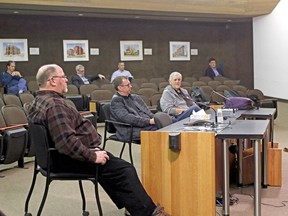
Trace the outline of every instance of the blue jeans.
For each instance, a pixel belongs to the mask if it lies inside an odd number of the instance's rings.
[[[178,115],[173,117],[172,119],[173,123],[184,119],[190,117],[191,114],[192,116],[193,111],[197,112],[202,109],[197,105],[195,104],[190,107],[190,108]]]

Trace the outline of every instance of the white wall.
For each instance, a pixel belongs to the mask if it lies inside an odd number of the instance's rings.
[[[265,95],[282,99],[288,99],[288,0],[281,0],[271,14],[254,18],[253,19],[253,32],[254,66],[254,87],[262,90]]]

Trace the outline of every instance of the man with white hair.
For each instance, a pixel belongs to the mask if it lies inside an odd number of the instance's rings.
[[[169,85],[165,88],[163,92],[160,100],[160,104],[162,111],[167,113],[172,116],[173,116],[173,120],[174,122],[179,121],[188,117],[193,113],[193,111],[197,112],[201,109],[193,100],[189,94],[187,90],[181,87],[182,80],[182,76],[181,73],[177,72],[172,72],[169,77]]]

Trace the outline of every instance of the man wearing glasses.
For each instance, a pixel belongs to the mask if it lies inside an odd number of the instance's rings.
[[[131,85],[128,77],[124,76],[118,76],[113,81],[113,86],[117,92],[112,98],[110,109],[111,112],[110,115],[111,120],[119,121],[125,123],[133,125],[133,139],[135,140],[140,139],[140,134],[141,130],[157,130],[157,127],[155,126],[154,115],[147,106],[140,96],[131,93],[132,85]],[[116,137],[124,139],[129,139],[129,132],[130,128],[123,126],[119,125],[115,125],[116,129]]]
[[[99,177],[98,181],[119,209],[125,207],[132,215],[143,216],[169,216],[160,205],[155,205],[144,189],[137,175],[135,168],[129,163],[119,158],[115,157],[110,153],[99,148],[101,141],[101,136],[89,120],[83,118],[77,110],[67,104],[62,94],[67,92],[67,79],[61,67],[54,64],[42,66],[37,72],[36,79],[39,86],[39,90],[35,99],[29,108],[28,118],[30,122],[44,125],[47,128],[56,148],[59,152],[82,162],[81,166],[74,166],[74,169],[78,168],[87,173],[95,171],[95,164],[99,164]],[[56,167],[71,167],[71,165],[61,161]]]

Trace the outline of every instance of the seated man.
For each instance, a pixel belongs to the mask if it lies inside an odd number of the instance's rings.
[[[110,109],[111,111],[110,116],[111,120],[117,121],[130,124],[134,126],[133,131],[133,139],[140,139],[140,134],[141,130],[157,130],[157,127],[155,126],[154,115],[150,110],[142,99],[139,95],[131,94],[132,85],[131,85],[128,77],[124,76],[118,76],[113,81],[113,85],[117,92],[112,98]],[[123,139],[129,139],[129,132],[130,128],[123,126],[115,125],[117,131],[116,136]]]
[[[223,76],[223,72],[222,69],[218,68],[217,65],[216,60],[215,58],[211,58],[208,60],[209,66],[205,71],[205,76],[209,76],[210,78],[214,79],[214,77],[219,76]]]
[[[86,163],[78,168],[83,172],[94,172],[96,163],[100,165],[98,173],[99,177],[98,181],[118,208],[126,208],[132,215],[143,216],[169,216],[164,212],[163,207],[155,205],[144,189],[137,175],[135,168],[129,163],[119,158],[115,157],[110,153],[99,148],[101,141],[101,136],[89,120],[83,118],[78,111],[67,104],[62,94],[67,92],[67,79],[62,68],[54,64],[41,66],[37,73],[36,79],[39,86],[39,90],[35,99],[29,108],[29,113],[28,118],[31,123],[36,123],[44,125],[49,132],[57,150],[61,153],[78,160]],[[58,166],[65,167],[65,163],[58,164]]]
[[[101,74],[98,74],[89,78],[86,78],[85,75],[85,67],[82,65],[80,64],[75,67],[76,73],[77,74],[72,75],[71,79],[71,83],[77,87],[79,89],[81,85],[85,84],[89,84],[95,80],[100,79],[105,79],[105,76]]]
[[[163,92],[160,100],[160,104],[162,111],[168,113],[168,114],[173,116],[173,122],[179,121],[188,117],[193,113],[193,109],[196,112],[200,110],[201,109],[197,104],[193,102],[193,100],[188,93],[186,89],[182,88],[181,89],[182,75],[178,72],[172,72],[169,77],[169,85],[165,88]]]
[[[111,80],[111,84],[115,78],[119,76],[127,76],[130,82],[133,78],[133,77],[131,73],[129,71],[125,70],[125,63],[123,62],[119,62],[118,65],[118,70],[117,70],[112,73]]]
[[[6,66],[6,71],[1,74],[0,75],[0,83],[4,88],[4,92],[17,95],[27,91],[26,81],[22,76],[19,71],[15,71],[16,65],[14,61],[8,61],[7,65]]]

